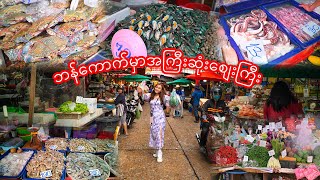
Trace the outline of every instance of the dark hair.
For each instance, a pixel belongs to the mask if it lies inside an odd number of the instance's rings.
[[[271,90],[270,96],[269,97],[267,101],[267,106],[269,106],[271,105],[273,109],[277,112],[280,112],[283,108],[287,108],[290,104],[298,102],[292,92],[291,92],[287,83],[283,81],[280,81],[276,82]]]
[[[155,88],[159,85],[163,88],[162,89],[159,95],[160,101],[162,105],[164,105],[163,98],[164,100],[165,93],[164,89],[165,89],[163,84],[159,83],[156,85],[155,85],[153,90],[151,94],[150,101],[153,100],[156,94],[155,92]]]
[[[121,88],[120,85],[117,89],[117,91],[122,90],[123,92],[123,88]]]

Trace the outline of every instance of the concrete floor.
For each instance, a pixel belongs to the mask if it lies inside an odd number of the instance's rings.
[[[203,155],[199,151],[199,147],[195,137],[195,133],[199,132],[199,124],[194,123],[194,117],[188,111],[184,111],[184,116],[182,119],[178,118],[175,119],[171,117],[167,118],[167,124],[165,134],[165,143],[163,151],[163,163],[158,163],[152,155],[154,151],[148,147],[149,137],[149,128],[150,108],[149,104],[145,104],[143,108],[144,110],[140,119],[136,121],[131,129],[129,129],[129,136],[127,137],[121,135],[119,138],[119,151],[120,171],[123,179],[144,179],[149,180],[172,179],[195,180],[199,179],[204,180],[209,180],[212,167]]]

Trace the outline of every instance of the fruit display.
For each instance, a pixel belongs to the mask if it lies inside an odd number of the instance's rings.
[[[234,148],[230,146],[223,146],[221,147],[215,151],[214,156],[215,162],[220,165],[234,164],[237,163],[237,150]]]
[[[320,146],[317,146],[313,151],[314,158],[313,159],[313,163],[314,163],[318,166],[320,166]]]

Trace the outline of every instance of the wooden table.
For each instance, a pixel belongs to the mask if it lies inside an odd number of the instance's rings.
[[[257,174],[263,174],[263,180],[268,180],[268,176],[273,174],[286,175],[293,175],[294,173],[294,169],[282,168],[277,172],[274,172],[274,170],[270,168],[253,168],[255,167],[249,168],[244,168],[236,166],[232,166],[234,167],[215,167],[212,172],[212,175],[215,176],[222,173],[229,173],[231,176],[231,180],[235,179],[236,171],[241,171],[246,173]],[[241,172],[237,173],[240,174],[240,173]],[[241,174],[243,174],[242,172]]]

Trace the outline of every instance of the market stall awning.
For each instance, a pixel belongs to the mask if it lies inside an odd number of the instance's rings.
[[[218,74],[214,72],[210,71],[204,71],[206,72],[201,72],[199,76],[194,75],[196,74],[187,75],[186,78],[190,79],[199,80],[206,80],[217,81],[221,81],[223,78]]]
[[[121,78],[119,79],[124,80],[130,82],[136,81],[137,82],[146,81],[150,80],[150,77],[145,76],[137,74],[138,75],[128,75]]]
[[[191,84],[191,81],[184,78],[180,78],[182,79],[178,79],[167,83],[167,84],[176,85],[176,84],[183,85]]]

